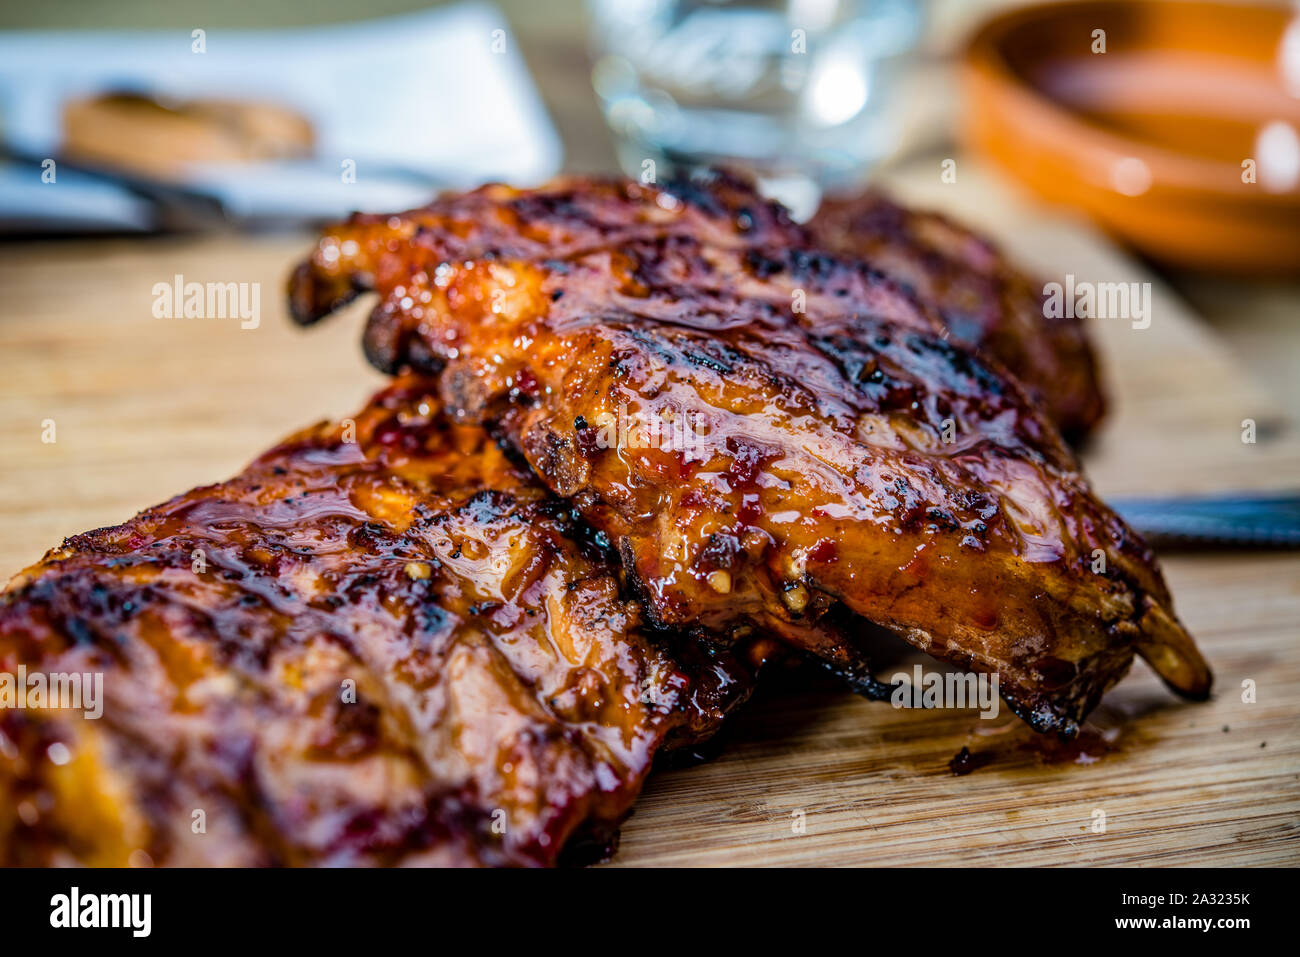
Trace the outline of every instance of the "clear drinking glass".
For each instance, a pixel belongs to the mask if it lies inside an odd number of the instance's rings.
[[[640,176],[652,168],[657,175],[701,164],[731,164],[752,168],[766,189],[798,210],[812,211],[822,191],[849,187],[895,148],[900,118],[898,79],[921,31],[921,11],[915,0],[720,0],[590,0],[597,57],[592,83],[616,140],[620,163],[629,175]]]

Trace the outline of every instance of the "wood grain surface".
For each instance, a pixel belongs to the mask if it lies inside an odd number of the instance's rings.
[[[625,827],[615,865],[848,864],[1300,864],[1300,558],[1294,553],[1167,554],[1163,560],[1179,610],[1217,672],[1214,700],[1195,706],[1173,699],[1141,663],[1095,714],[1078,748],[1063,748],[1030,732],[1006,712],[989,721],[970,711],[908,711],[859,700],[805,670],[779,675],[732,724],[720,757],[700,766],[657,772]],[[223,237],[10,245],[0,263],[0,580],[36,559],[65,535],[119,521],[188,487],[225,478],[284,434],[317,419],[348,414],[383,380],[363,363],[357,341],[365,303],[308,332],[290,327],[281,300],[284,277],[310,237]],[[1288,412],[1229,358],[1224,348],[1166,288],[1086,228],[1023,205],[965,166],[956,185],[940,186],[936,171],[920,169],[894,183],[905,196],[962,213],[999,234],[1046,278],[1153,281],[1153,323],[1145,330],[1119,319],[1095,324],[1113,397],[1113,414],[1085,460],[1103,494],[1151,494],[1300,485],[1300,439]],[[262,310],[258,329],[240,329],[236,319],[154,319],[152,287],[180,273],[187,281],[259,282]],[[948,762],[965,746],[979,768],[957,777]],[[1258,442],[1242,443],[1242,420],[1256,420]],[[42,442],[46,420],[54,420],[56,442]],[[1255,687],[1254,703],[1242,701],[1247,680]]]

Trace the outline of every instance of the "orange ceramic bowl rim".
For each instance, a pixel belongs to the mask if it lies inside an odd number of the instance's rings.
[[[1039,138],[1069,143],[1077,153],[1075,163],[1092,182],[1092,186],[1122,195],[1107,175],[1117,163],[1130,158],[1142,161],[1152,174],[1146,196],[1164,195],[1165,200],[1215,204],[1225,203],[1235,207],[1250,206],[1267,215],[1277,215],[1280,206],[1300,208],[1300,190],[1269,192],[1242,183],[1240,165],[1188,154],[1123,135],[1060,104],[1019,75],[1002,52],[1006,39],[1027,24],[1096,10],[1100,13],[1126,9],[1137,10],[1163,4],[1147,0],[1069,0],[1021,7],[1001,13],[984,23],[967,44],[964,58],[968,81],[987,97],[990,86],[995,86],[997,95],[1010,101],[1007,109],[1019,111],[1023,118],[1013,122],[1015,126],[1040,128]],[[1180,14],[1239,12],[1242,5],[1198,1],[1176,3]],[[1270,6],[1255,9],[1273,11],[1285,22],[1287,7]]]

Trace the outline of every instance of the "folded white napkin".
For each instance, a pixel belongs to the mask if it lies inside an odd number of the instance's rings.
[[[493,6],[469,3],[397,17],[338,25],[262,31],[206,31],[203,53],[196,53],[188,31],[0,32],[0,131],[11,149],[31,157],[57,156],[62,107],[66,99],[124,89],[179,98],[210,97],[275,101],[307,116],[317,134],[314,160],[214,166],[196,169],[188,184],[218,198],[235,217],[264,220],[336,217],[355,209],[396,209],[420,203],[439,186],[466,186],[494,178],[532,184],[555,174],[561,163],[561,146],[501,13]],[[129,194],[67,170],[57,171],[55,184],[43,183],[39,165],[9,163],[0,168],[0,223],[11,228],[140,228],[149,222],[148,206]],[[343,162],[355,163],[355,182],[344,182]]]

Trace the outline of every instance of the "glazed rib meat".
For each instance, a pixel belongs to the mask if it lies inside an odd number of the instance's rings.
[[[485,422],[522,454],[547,485],[614,541],[657,624],[744,636],[756,628],[824,658],[878,696],[856,635],[866,620],[944,660],[997,676],[1004,699],[1036,728],[1069,734],[1140,652],[1175,690],[1194,698],[1208,693],[1210,673],[1174,612],[1151,550],[1092,493],[1062,438],[999,366],[950,340],[928,307],[870,267],[793,245],[783,214],[726,180],[659,188],[628,182],[564,181],[530,192],[495,185],[398,216],[359,216],[329,231],[291,281],[291,303],[299,321],[312,322],[365,288],[380,292],[365,335],[366,351],[380,368],[440,371],[440,393],[458,418]]]
[[[0,599],[0,669],[9,674],[103,674],[102,714],[10,707],[0,710],[0,862],[7,864],[552,864],[579,842],[605,842],[630,805],[659,750],[704,739],[747,691],[764,642],[717,650],[646,630],[637,604],[626,600],[606,546],[478,428],[453,425],[442,415],[432,382],[406,377],[375,398],[355,419],[308,429],[268,452],[229,482],[193,490],[115,527],[75,536],[18,577]]]
[[[954,337],[1003,362],[1070,440],[1079,441],[1097,424],[1105,410],[1094,355],[1081,319],[1047,315],[1040,286],[1013,266],[991,241],[936,213],[905,208],[874,189],[852,199],[825,200],[808,226],[813,241],[833,253],[868,260],[874,267],[907,286],[936,308]]]
[[[570,209],[533,208],[528,194],[512,194],[508,207],[495,187],[462,196],[445,208],[453,220],[450,232],[439,239],[439,248],[465,259],[483,250],[522,257],[564,256],[587,247],[617,248],[621,241],[671,236],[762,250],[783,249],[799,289],[808,297],[837,297],[820,311],[841,307],[903,315],[921,325],[948,330],[953,337],[1010,370],[1070,441],[1082,441],[1101,419],[1105,406],[1093,350],[1079,318],[1047,316],[1040,286],[1013,266],[992,242],[938,214],[901,207],[876,190],[851,199],[826,200],[805,229],[791,221],[778,205],[764,201],[746,181],[719,173],[707,189],[689,182],[674,183],[664,197],[683,206],[669,209],[629,200],[609,183],[589,183],[564,195]],[[312,295],[337,304],[355,296],[358,273],[363,287],[383,287],[385,262],[401,274],[402,262],[377,254],[381,244],[406,241],[419,224],[419,216],[400,217],[391,227],[385,215],[353,219],[356,253],[332,249],[339,257],[323,286],[312,286]],[[850,264],[857,259],[894,282],[889,285],[858,281]],[[378,336],[370,341],[376,364],[389,368],[395,360]],[[319,301],[302,305],[304,313],[321,307]],[[778,290],[788,300],[794,284]],[[839,262],[822,254],[823,249],[842,258]],[[750,291],[772,296],[771,288]],[[417,354],[419,342],[406,343]]]

